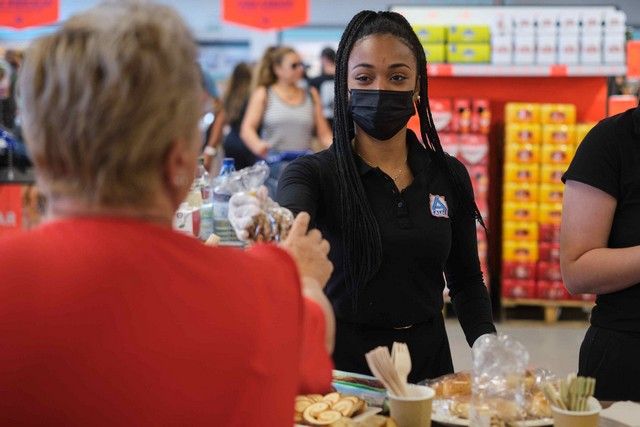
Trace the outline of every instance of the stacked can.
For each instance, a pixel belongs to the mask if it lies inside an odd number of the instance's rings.
[[[589,124],[576,124],[576,110],[573,104],[537,104],[511,103],[506,106],[505,170],[503,214],[503,271],[502,296],[509,298],[536,298],[550,300],[572,299],[562,282],[559,258],[559,239],[562,210],[563,185],[561,179],[571,161],[576,147],[593,125]],[[577,299],[592,299],[591,295],[580,295]]]

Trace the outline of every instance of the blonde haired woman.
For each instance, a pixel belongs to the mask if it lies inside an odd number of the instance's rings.
[[[199,148],[200,82],[193,39],[182,19],[169,7],[144,3],[119,2],[102,5],[67,20],[56,32],[33,43],[19,78],[25,134],[36,165],[38,181],[50,204],[49,222],[31,232],[0,241],[0,343],[0,425],[222,425],[227,426],[290,425],[294,395],[301,390],[323,392],[330,385],[333,320],[330,306],[321,291],[333,269],[326,257],[329,247],[316,229],[307,233],[308,215],[299,216],[285,245],[290,255],[274,246],[256,247],[246,252],[209,247],[171,230],[173,213],[187,194],[194,175]]]
[[[327,148],[332,144],[332,132],[323,114],[320,99],[316,88],[302,89],[299,84],[304,72],[304,65],[296,51],[289,47],[281,46],[268,48],[258,66],[256,71],[254,84],[255,88],[250,98],[241,127],[241,136],[250,150],[259,157],[266,157],[271,154],[276,155],[290,153],[301,153],[311,150],[313,137],[315,132],[322,147]],[[276,161],[272,166],[271,186],[274,191],[279,176],[287,161]]]

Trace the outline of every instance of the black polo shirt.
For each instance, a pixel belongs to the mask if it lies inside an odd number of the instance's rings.
[[[331,149],[297,159],[289,165],[280,178],[277,195],[278,202],[295,213],[306,211],[311,215],[312,225],[319,229],[331,245],[330,258],[334,265],[334,271],[325,290],[332,303],[337,319],[344,321],[386,327],[398,327],[426,321],[440,315],[443,305],[444,273],[446,273],[451,297],[468,342],[472,344],[478,336],[495,331],[492,321],[490,301],[482,276],[478,255],[475,220],[467,210],[461,208],[445,171],[432,158],[431,152],[423,147],[411,131],[407,131],[408,163],[414,176],[413,182],[400,193],[391,178],[379,169],[370,167],[354,154],[365,191],[379,225],[382,239],[383,259],[380,269],[370,282],[361,288],[356,310],[344,282],[342,233],[339,206],[335,153]],[[469,176],[464,166],[456,159],[448,157],[449,164],[463,179],[465,191],[472,191]],[[432,214],[433,200],[430,196],[439,196],[448,206],[448,218],[441,216],[437,202]]]
[[[603,120],[590,131],[580,145],[571,164],[563,177],[563,181],[569,180],[578,181],[599,189],[616,198],[617,202],[608,243],[609,248],[624,248],[640,245],[640,109],[636,108]],[[592,312],[591,321],[593,325],[616,330],[640,333],[640,283],[623,290],[607,294],[597,296],[596,305]]]

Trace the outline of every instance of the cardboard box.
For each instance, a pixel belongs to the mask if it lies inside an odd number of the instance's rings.
[[[508,65],[512,64],[513,60],[513,54],[514,50],[513,43],[513,37],[509,34],[507,35],[493,36],[491,42],[492,54],[491,52],[492,63],[498,65]]]
[[[604,32],[618,31],[623,32],[626,30],[626,15],[623,11],[611,9],[605,12],[604,21]]]
[[[569,166],[565,165],[543,164],[540,169],[540,183],[557,184],[562,183],[561,178],[568,167]]]
[[[540,144],[510,144],[505,145],[505,158],[507,162],[514,163],[519,163],[538,164],[540,160]]]
[[[458,98],[453,100],[452,115],[452,119],[450,129],[452,132],[461,133],[468,133],[471,128],[471,100],[462,98]]]
[[[540,120],[540,104],[532,103],[528,103],[508,102],[505,107],[505,120],[510,123],[533,123],[538,124]]]
[[[539,186],[537,183],[533,184],[529,183],[505,182],[503,190],[503,200],[506,202],[539,202]]]
[[[538,204],[531,202],[505,202],[503,205],[503,221],[538,221]]]
[[[491,47],[489,43],[449,43],[447,46],[447,62],[452,63],[488,63],[491,59]]]
[[[537,298],[548,300],[563,300],[570,299],[570,295],[566,289],[562,281],[554,281],[538,280],[537,285]]]
[[[560,225],[562,217],[562,203],[540,203],[539,207],[538,218],[540,224],[547,224]]]
[[[474,134],[462,134],[459,139],[460,143],[458,158],[462,163],[468,166],[479,165],[485,165],[488,163],[489,151],[489,145],[486,135]]]
[[[492,116],[489,101],[486,99],[478,98],[472,100],[471,132],[486,135],[489,133],[491,126],[491,118]]]
[[[537,275],[538,280],[549,281],[562,281],[562,278],[560,268],[560,263],[554,262],[539,261],[537,267]]]
[[[549,35],[556,36],[558,29],[558,12],[555,10],[550,8],[537,11],[535,14],[536,27],[536,31],[538,35]]]
[[[513,18],[514,32],[516,36],[521,35],[533,35],[535,28],[535,19],[533,14],[529,11],[524,10],[522,11],[515,11],[513,14]]]
[[[507,163],[505,165],[504,176],[505,182],[528,183],[538,183],[540,178],[540,166],[537,164],[521,164]]]
[[[557,63],[557,57],[558,41],[556,35],[538,35],[536,41],[536,50],[535,63],[542,65],[549,65]]]
[[[558,13],[559,29],[560,35],[565,34],[577,34],[579,31],[579,15],[576,11],[570,10],[563,10]]]
[[[541,105],[540,110],[540,118],[543,125],[547,125],[551,124],[558,125],[574,125],[576,121],[576,108],[574,104],[546,103]],[[567,141],[566,143],[572,144],[572,141]]]
[[[559,244],[560,238],[560,225],[550,224],[539,224],[539,231],[540,251],[541,259],[543,259],[543,255],[547,256],[550,252],[550,248],[544,245],[544,254],[542,253],[543,247],[543,243],[552,243]],[[559,246],[558,249],[559,252]]]
[[[564,184],[550,184],[546,183],[540,185],[539,201],[546,204],[551,203],[562,203],[564,188]]]
[[[559,242],[540,242],[538,247],[539,249],[539,261],[559,262],[560,258],[560,246]]]
[[[503,239],[508,240],[521,240],[538,241],[538,223],[534,221],[506,221],[503,225]]]
[[[425,52],[427,63],[445,63],[447,55],[446,43],[433,43],[427,44],[423,43],[422,46]]]
[[[533,35],[521,35],[517,32],[514,41],[514,58],[513,62],[517,65],[527,65],[535,63],[535,39]]]
[[[487,25],[453,25],[448,28],[448,43],[487,43],[490,41],[491,35],[490,27]]]
[[[438,134],[439,139],[442,147],[444,151],[453,157],[457,157],[459,150],[459,146],[458,135],[453,133],[443,132]]]
[[[568,165],[571,161],[573,156],[574,150],[573,145],[567,144],[548,144],[542,146],[542,154],[541,159],[544,164],[553,164]]]
[[[580,13],[580,19],[582,27],[582,34],[591,34],[598,33],[601,35],[604,21],[604,15],[603,11],[599,10],[585,10]]]
[[[508,122],[505,131],[505,144],[528,144],[539,145],[542,141],[542,129],[540,125],[536,123],[516,123]],[[514,112],[514,114],[526,114],[523,109],[519,112]]]
[[[580,61],[582,64],[593,65],[600,65],[603,61],[603,53],[602,55],[603,40],[601,34],[595,35],[583,35],[580,46]]]
[[[436,129],[440,132],[449,132],[452,118],[452,103],[451,99],[447,98],[430,98],[429,101],[434,122]]]
[[[447,26],[441,25],[413,25],[413,28],[418,38],[422,44],[443,43],[447,41]]]
[[[536,284],[535,280],[518,280],[504,279],[502,282],[502,296],[506,298],[527,299],[535,298],[536,294]]]
[[[510,280],[536,280],[536,263],[528,263],[514,262],[504,261],[502,265],[502,275],[503,279]]]
[[[469,174],[476,199],[485,198],[487,197],[489,186],[489,173],[487,165],[477,165],[473,166],[468,166],[467,169]]]
[[[536,262],[538,258],[538,242],[520,240],[522,241],[511,241],[503,240],[503,261],[526,262]]]
[[[559,33],[558,42],[558,64],[574,65],[579,63],[579,37],[577,32],[575,33]]]
[[[572,145],[572,142],[575,141],[575,125],[549,124],[542,126],[542,144],[547,145],[551,144],[556,145]]]
[[[607,64],[625,64],[626,60],[626,39],[624,34],[609,34],[605,33],[603,44],[603,62]]]
[[[505,11],[506,9],[498,10],[497,8],[494,18],[490,24],[491,37],[498,36],[511,36],[513,32],[514,23],[513,14],[509,11]]]

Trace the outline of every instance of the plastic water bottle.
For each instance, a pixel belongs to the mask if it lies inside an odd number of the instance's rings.
[[[235,162],[233,158],[224,158],[222,167],[219,174],[214,181],[213,196],[213,221],[215,234],[219,236],[221,244],[232,244],[230,245],[240,244],[234,230],[229,221],[228,216],[228,212],[229,200],[232,194],[225,186],[230,174],[235,171]]]
[[[213,204],[211,186],[211,182],[209,174],[204,166],[204,161],[201,157],[196,171],[195,188],[200,194],[202,202],[200,208],[200,227],[198,237],[205,242],[214,232],[214,223]]]

